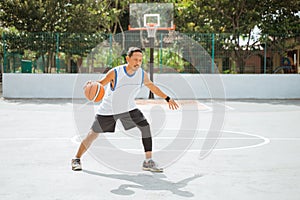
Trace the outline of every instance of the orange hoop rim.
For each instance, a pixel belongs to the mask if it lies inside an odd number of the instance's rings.
[[[157,25],[157,23],[147,23],[146,29],[147,28],[158,28]]]

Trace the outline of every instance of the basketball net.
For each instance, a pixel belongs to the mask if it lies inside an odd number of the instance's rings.
[[[154,38],[156,34],[157,29],[159,26],[155,23],[147,23],[146,27],[148,36],[148,38]]]

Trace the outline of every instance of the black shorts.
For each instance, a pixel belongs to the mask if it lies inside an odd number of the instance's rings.
[[[134,109],[134,110],[128,112],[115,115],[97,115],[95,116],[95,120],[92,125],[91,129],[95,132],[97,133],[110,132],[114,132],[115,130],[116,122],[119,118],[125,130],[128,130],[137,126],[137,124],[143,121],[146,121],[148,125],[148,123],[142,112],[138,109]]]

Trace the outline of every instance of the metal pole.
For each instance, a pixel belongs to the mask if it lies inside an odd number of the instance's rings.
[[[60,68],[59,55],[58,57],[59,51],[59,35],[60,34],[56,33],[56,57],[55,55],[56,59],[56,70],[58,74],[60,72]]]
[[[264,74],[266,74],[266,62],[267,58],[266,54],[268,53],[266,53],[267,49],[267,45],[265,41],[264,50]]]
[[[16,53],[13,53],[13,73],[17,72],[16,71],[15,69],[16,67],[16,58],[15,60]],[[21,61],[22,63],[22,60]]]
[[[3,69],[2,73],[5,73],[7,68],[7,61],[6,46],[6,41],[5,34],[3,31],[2,35],[3,41],[3,56],[4,54],[3,59],[4,59],[3,62]]]
[[[149,62],[150,66],[150,79],[153,83],[153,73],[154,57],[154,37],[150,37],[149,39],[150,45],[150,64]],[[149,99],[154,99],[154,95],[150,90],[149,95]]]
[[[163,36],[161,32],[160,34],[160,61],[159,59],[160,63],[160,73],[162,73],[162,64],[163,50],[162,52],[163,44]]]
[[[211,73],[214,73],[215,70],[214,65],[214,55],[215,57],[214,53],[215,55],[214,49],[215,51],[214,47],[215,49],[214,45],[215,47],[215,38],[213,33],[212,36],[212,60],[211,69]]]
[[[109,62],[108,60],[109,64],[108,62],[109,67],[112,67],[112,59],[113,61],[112,56],[112,34],[109,34],[109,43],[110,47],[109,52]]]

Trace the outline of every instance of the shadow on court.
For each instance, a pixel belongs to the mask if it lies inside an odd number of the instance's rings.
[[[193,193],[185,190],[180,189],[186,187],[188,183],[203,176],[202,174],[197,174],[177,182],[173,182],[166,179],[168,178],[163,174],[155,174],[151,175],[143,174],[134,175],[122,174],[106,174],[98,172],[86,170],[83,170],[84,173],[107,178],[128,181],[133,183],[131,184],[121,184],[118,188],[111,190],[111,193],[127,196],[128,195],[132,195],[135,193],[132,189],[139,189],[149,191],[163,191],[161,190],[172,192],[172,194],[184,197],[193,197],[194,195]]]

